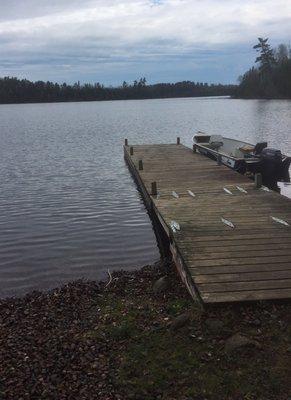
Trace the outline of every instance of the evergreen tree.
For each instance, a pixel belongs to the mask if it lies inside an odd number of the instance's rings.
[[[121,87],[105,87],[99,83],[91,84],[81,84],[79,81],[71,85],[64,83],[60,85],[56,83],[39,81],[33,82],[24,79],[20,80],[16,78],[5,77],[0,80],[0,103],[52,102],[65,101],[86,101],[107,100],[130,99],[164,98],[171,97],[219,96],[220,95],[232,95],[235,89],[234,85],[210,85],[188,81],[175,83],[164,83],[149,85],[144,77],[134,81],[134,83],[130,84],[124,81]]]
[[[260,55],[256,58],[255,62],[260,64],[259,67],[260,71],[264,74],[265,73],[271,73],[273,67],[276,63],[275,57],[274,56],[274,52],[268,42],[268,38],[258,38],[259,43],[252,47],[257,50],[256,51],[260,53]]]
[[[277,49],[272,49],[268,42],[268,38],[258,38],[259,43],[252,47],[260,54],[254,61],[259,64],[258,68],[253,67],[242,76],[239,80],[240,83],[236,92],[236,97],[249,98],[291,98],[291,57],[290,50],[285,44],[280,44]]]

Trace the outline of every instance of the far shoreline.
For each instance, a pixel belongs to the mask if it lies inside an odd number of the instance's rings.
[[[54,101],[32,102],[12,102],[0,103],[0,106],[5,105],[26,105],[51,104],[84,103],[100,103],[107,102],[105,103],[123,101],[129,102],[134,101],[163,100],[178,99],[219,99],[240,100],[244,100],[273,101],[277,100],[280,101],[290,101],[291,98],[281,97],[270,98],[254,97],[239,97],[228,95],[220,95],[218,96],[213,95],[209,96],[193,96],[171,97],[159,97],[147,98],[125,99],[104,99],[100,100],[96,99],[92,100],[82,100]]]
[[[106,102],[111,102],[124,101],[128,102],[133,101],[137,101],[158,100],[181,99],[212,99],[210,98],[217,99],[234,99],[232,96],[228,95],[224,95],[218,96],[213,95],[209,96],[193,96],[171,97],[160,97],[146,98],[124,99],[104,99],[100,100],[96,99],[92,100],[67,100],[69,101],[62,100],[58,101],[28,102],[30,101],[24,102],[11,102],[1,103],[0,101],[0,105],[9,105],[30,104],[57,104],[62,103],[60,104],[73,103],[81,103]]]

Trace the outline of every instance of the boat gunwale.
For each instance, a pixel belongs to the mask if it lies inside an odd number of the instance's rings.
[[[246,159],[244,158],[237,158],[233,156],[226,154],[227,153],[217,152],[217,151],[204,146],[201,144],[195,142],[194,137],[200,135],[193,135],[193,137],[192,139],[195,145],[201,147],[202,147],[213,153],[223,155],[230,158],[234,160],[242,161],[242,160],[246,161]],[[255,147],[255,145],[251,143],[242,141],[237,139],[230,138],[228,137],[222,136],[223,139],[227,139],[233,141],[242,143]],[[285,158],[291,158],[291,156],[285,154],[281,152],[282,157],[282,161]],[[207,136],[212,136],[202,132],[200,132]],[[255,158],[256,158],[256,156],[252,156]]]
[[[248,161],[244,158],[237,158],[228,154],[211,149],[200,144],[195,143],[195,146],[199,148],[202,148],[211,153],[215,155],[221,155],[221,156],[229,158],[236,161]],[[249,160],[255,159],[255,160],[259,162],[261,160],[258,157],[254,156],[252,156]]]
[[[241,140],[235,139],[228,137],[223,136],[221,135],[223,139],[226,139],[234,141],[243,143],[251,146],[255,146],[255,145],[249,142],[246,142]],[[198,135],[193,135],[193,136],[192,140],[194,141],[195,136],[204,136],[202,135],[196,134]],[[205,132],[200,132],[207,136],[211,136],[210,137],[214,135],[203,133]]]

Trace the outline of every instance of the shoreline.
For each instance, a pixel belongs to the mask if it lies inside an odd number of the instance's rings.
[[[180,281],[172,262],[165,260],[139,270],[112,272],[112,280],[96,282],[92,281],[76,281],[47,292],[33,292],[23,297],[0,299],[0,377],[0,397],[7,399],[72,399],[125,400],[129,399],[206,400],[287,400],[291,392],[290,381],[290,317],[291,305],[286,303],[263,302],[250,304],[209,307],[204,310],[193,301]]]
[[[165,97],[167,96],[162,97],[134,98],[123,99],[119,98],[113,99],[95,99],[89,100],[91,99],[83,100],[69,100],[47,101],[42,101],[34,102],[30,101],[20,102],[0,102],[0,105],[8,105],[31,104],[56,104],[77,103],[108,102],[127,101],[125,102],[134,101],[141,101],[154,100],[187,99],[191,99],[195,98],[200,99],[206,99],[210,98],[217,99],[221,98],[224,99],[235,99],[230,95],[227,94],[223,95],[214,95],[192,96],[175,96]]]

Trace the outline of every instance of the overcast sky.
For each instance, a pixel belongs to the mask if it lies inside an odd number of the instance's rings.
[[[97,82],[113,85],[145,76],[149,82],[189,80],[211,82],[236,82],[237,77],[253,64],[255,57],[252,47],[258,36],[269,37],[272,46],[282,42],[289,45],[291,37],[291,0],[40,0],[0,0],[0,42],[1,46],[0,75],[23,77],[34,80]]]

